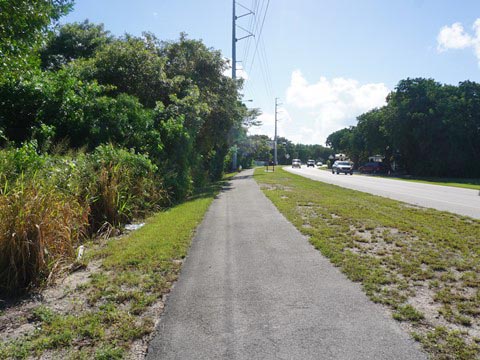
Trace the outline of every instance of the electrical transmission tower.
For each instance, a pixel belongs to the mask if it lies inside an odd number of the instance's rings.
[[[246,7],[239,3],[237,4],[248,12],[238,16],[236,14],[236,9],[237,1],[233,0],[232,28],[232,79],[236,79],[236,66],[237,62],[236,53],[236,45],[237,41],[239,41],[249,37],[254,37],[254,35],[248,30],[236,24],[236,20],[245,16],[252,15],[255,13]],[[236,34],[237,26],[248,34],[240,38],[236,38]]]

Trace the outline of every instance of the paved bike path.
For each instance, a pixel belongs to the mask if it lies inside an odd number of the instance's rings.
[[[252,169],[237,175],[212,204],[197,232],[178,281],[168,298],[165,311],[148,350],[147,359],[359,359],[428,359],[416,343],[408,337],[382,307],[369,301],[357,284],[351,282],[325,259],[278,211],[263,194],[252,177]]]

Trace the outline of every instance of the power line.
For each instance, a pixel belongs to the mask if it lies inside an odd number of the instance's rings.
[[[251,63],[250,68],[252,67],[255,60],[256,54],[258,50],[259,41],[261,38],[262,33],[266,17],[267,14],[270,1],[271,0],[268,0],[267,3],[263,18],[258,35],[256,42],[256,46],[254,52]]]
[[[259,2],[255,2],[255,8],[257,9],[256,14],[253,32],[255,33],[255,40],[256,40],[254,53],[251,59],[245,58],[245,69],[248,74],[251,75],[245,86],[245,92],[252,87],[252,81],[255,77],[255,72],[256,68],[254,66],[258,54],[259,61],[257,61],[259,75],[263,80],[268,96],[272,98],[272,85],[269,67],[262,35],[266,17],[267,15],[270,1],[264,1]],[[259,22],[257,18],[263,19]]]

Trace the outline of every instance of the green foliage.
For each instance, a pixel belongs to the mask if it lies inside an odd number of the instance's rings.
[[[462,82],[457,86],[443,85],[431,79],[418,78],[401,80],[395,90],[387,98],[387,105],[379,109],[375,109],[359,116],[357,126],[340,130],[329,135],[326,142],[338,152],[346,152],[357,164],[367,161],[368,156],[379,154],[384,156],[387,166],[394,162],[407,173],[415,176],[458,177],[480,177],[480,169],[473,160],[480,154],[480,143],[478,139],[480,135],[480,123],[478,115],[480,110],[480,84],[468,81]]]
[[[106,346],[99,348],[95,353],[95,360],[115,360],[119,359],[119,360],[124,358],[124,350],[121,348],[115,347],[111,345],[106,345]]]
[[[399,321],[408,321],[417,322],[423,319],[424,319],[424,315],[409,304],[405,304],[407,305],[398,306],[396,311],[393,315],[393,318]]]
[[[16,181],[20,176],[29,177],[33,176],[38,171],[44,167],[45,163],[45,158],[37,153],[37,147],[35,142],[33,142],[24,144],[21,148],[13,148],[4,151],[0,151],[0,185],[1,183],[3,193],[8,192],[9,188],[9,185]]]
[[[193,153],[192,138],[184,126],[184,116],[174,118],[169,118],[168,120],[160,122],[160,134],[164,148],[160,158],[161,165],[163,170],[167,188],[173,193],[176,200],[183,199],[192,192],[192,181],[190,171],[190,163],[193,159],[189,158]]]
[[[158,206],[167,202],[166,195],[161,182],[155,175],[157,168],[146,155],[137,154],[133,151],[115,148],[111,145],[103,145],[96,148],[94,152],[79,158],[77,171],[80,191],[79,198],[84,199],[90,208],[90,231],[95,232],[107,225],[114,227],[127,223],[137,217],[142,217],[153,210]]]
[[[436,327],[434,330],[424,335],[417,334],[416,337],[433,356],[435,359],[446,360],[452,359],[465,360],[474,359],[478,357],[479,347],[476,343],[467,343],[464,339],[461,332],[457,330],[450,331],[444,327]]]
[[[111,95],[116,95],[124,93],[137,97],[142,104],[149,108],[155,107],[156,101],[168,99],[169,91],[169,79],[167,79],[164,69],[166,59],[158,55],[157,50],[146,43],[145,38],[138,38],[130,36],[126,36],[126,38],[117,40],[105,45],[96,51],[95,55],[85,62],[79,62],[76,66],[82,77],[91,80],[95,80],[104,85],[109,85],[113,86],[110,92]]]
[[[101,144],[111,143],[121,147],[131,148],[140,153],[148,153],[157,165],[174,199],[180,200],[191,194],[194,187],[202,187],[210,181],[220,179],[225,167],[225,157],[237,134],[245,132],[244,124],[252,124],[258,112],[250,111],[239,101],[238,89],[240,85],[223,75],[227,64],[219,52],[208,48],[200,41],[187,39],[183,34],[178,42],[162,43],[151,34],[145,33],[140,38],[127,35],[122,38],[111,38],[101,25],[96,25],[87,22],[61,26],[48,40],[42,52],[43,66],[50,71],[40,71],[34,64],[25,76],[6,78],[0,85],[0,99],[4,105],[0,109],[0,130],[5,142],[13,142],[17,147],[25,141],[36,140],[41,151],[48,151],[60,143],[76,149],[91,151]]]
[[[53,34],[49,38],[46,45],[42,48],[40,54],[43,69],[58,69],[72,61],[78,59],[86,59],[92,57],[98,49],[112,41],[112,37],[109,34],[109,32],[104,30],[103,24],[96,25],[91,23],[87,20],[81,23],[66,24],[62,26]]]
[[[97,98],[101,96],[103,89],[94,82],[84,82],[77,78],[68,70],[63,70],[56,72],[36,72],[32,75],[14,79],[0,83],[0,97],[5,105],[0,108],[0,125],[7,139],[18,145],[37,137],[41,148],[46,140],[56,142],[65,139],[69,139],[74,147],[81,147],[91,139],[90,132],[95,130],[94,125],[95,108]]]
[[[200,41],[187,39],[185,34],[181,34],[179,42],[168,43],[159,51],[167,59],[165,70],[168,76],[175,78],[176,95],[191,94],[191,83],[195,84],[199,91],[199,101],[205,104],[202,123],[194,122],[199,125],[197,131],[193,127],[191,134],[195,134],[194,145],[196,152],[191,158],[197,160],[192,164],[197,174],[207,173],[210,181],[221,180],[224,168],[224,159],[234,140],[234,134],[242,125],[244,119],[248,118],[248,112],[246,108],[239,100],[238,88],[240,84],[223,75],[227,65],[220,52],[209,49]],[[191,125],[186,117],[186,124],[189,129]],[[168,107],[168,102],[163,103]]]
[[[36,1],[20,0],[0,0],[0,59],[0,79],[12,72],[18,73],[20,71],[27,70],[35,63],[34,59],[35,55],[32,55],[32,48],[38,47],[46,31],[52,20],[57,20],[71,9],[72,4],[72,0],[40,0]]]

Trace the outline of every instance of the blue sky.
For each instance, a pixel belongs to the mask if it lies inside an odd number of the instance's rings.
[[[257,11],[255,17],[246,16],[237,21],[240,26],[254,31],[256,37],[237,42],[237,56],[245,70],[245,99],[253,99],[246,105],[261,108],[263,127],[252,129],[250,133],[264,133],[273,137],[275,96],[282,104],[279,119],[279,134],[295,142],[324,144],[326,138],[331,132],[356,123],[356,117],[371,108],[381,106],[387,93],[393,89],[399,80],[409,77],[429,77],[443,83],[455,84],[464,80],[480,81],[480,20],[480,1],[465,0],[238,0],[240,4]],[[88,19],[95,23],[102,23],[114,35],[130,34],[139,35],[143,31],[154,32],[161,40],[176,40],[182,31],[188,33],[190,38],[202,39],[207,46],[221,50],[225,57],[231,58],[231,30],[232,0],[135,0],[77,0],[74,11],[64,18],[62,22],[82,21]],[[268,3],[268,7],[260,38],[259,33]],[[238,4],[236,14],[242,14],[245,10]],[[237,38],[244,35],[243,30],[237,29]]]

